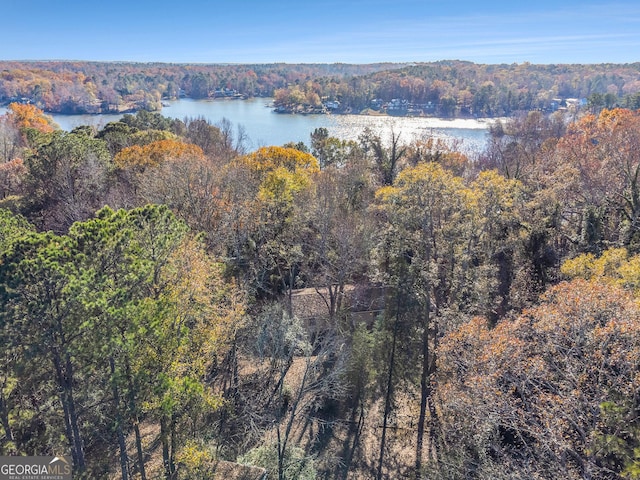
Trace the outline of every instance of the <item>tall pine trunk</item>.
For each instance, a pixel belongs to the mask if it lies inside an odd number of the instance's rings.
[[[178,447],[177,445],[178,439],[176,426],[177,422],[177,417],[175,413],[172,413],[171,417],[170,428],[170,447],[169,466],[170,478],[174,478],[176,473],[175,462],[175,455]]]
[[[162,414],[160,421],[160,437],[162,446],[163,460],[163,464],[165,475],[165,479],[169,480],[172,474],[171,463],[170,431],[169,421],[166,415]]]
[[[9,420],[9,408],[4,393],[5,380],[1,386],[0,384],[0,420],[2,423],[3,428],[5,432],[5,442],[13,442],[14,438],[13,434]]]
[[[389,362],[389,368],[385,398],[385,407],[383,417],[383,423],[381,440],[376,480],[382,480],[382,471],[384,460],[384,456],[386,444],[386,439],[388,419],[391,412],[391,404],[393,396],[393,374],[395,366],[395,355],[398,331],[399,331],[400,309],[401,303],[399,289],[396,294],[397,298],[396,315],[393,329],[392,340],[392,345]]]
[[[84,447],[79,427],[79,419],[77,414],[73,392],[73,368],[70,356],[67,352],[66,359],[66,372],[67,392],[69,408],[69,413],[74,439],[74,446],[76,450],[78,458],[78,468],[80,472],[84,471],[86,467],[84,455]]]
[[[73,373],[71,362],[68,356],[63,366],[63,360],[58,350],[54,348],[52,352],[52,358],[56,374],[56,379],[58,384],[59,396],[63,409],[66,436],[71,448],[72,458],[75,467],[79,473],[83,472],[86,467],[83,448],[83,443],[80,434],[74,400],[72,387]]]
[[[118,441],[120,457],[120,463],[122,478],[122,480],[128,480],[128,458],[125,441],[124,433],[122,427],[123,420],[120,408],[120,396],[119,391],[115,377],[115,362],[112,356],[109,359],[110,369],[112,380],[112,390],[114,401],[114,410],[116,421],[116,432]]]
[[[415,474],[416,480],[420,480],[421,476],[425,425],[426,421],[427,401],[431,395],[430,378],[429,338],[430,324],[430,307],[428,304],[423,321],[422,346],[421,390],[420,406],[420,410],[417,429],[416,458],[415,469]]]
[[[141,435],[139,425],[139,419],[137,403],[135,396],[134,383],[131,374],[131,370],[128,358],[125,357],[125,370],[128,386],[129,413],[134,427],[135,440],[139,473],[140,471],[141,480],[146,480],[146,474],[144,456],[142,445]]]

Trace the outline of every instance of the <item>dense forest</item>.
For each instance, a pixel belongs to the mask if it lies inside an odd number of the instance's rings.
[[[162,100],[180,98],[222,98],[274,97],[276,105],[284,112],[381,112],[394,115],[411,115],[497,117],[508,116],[520,111],[551,111],[571,107],[573,101],[587,101],[593,112],[616,107],[640,109],[640,64],[558,65],[513,64],[490,65],[459,61],[445,61],[432,63],[351,65],[347,64],[187,65],[80,62],[5,62],[0,62],[0,103],[28,102],[48,112],[75,113],[131,112],[142,109],[158,111],[162,108]]]
[[[248,153],[229,125],[213,125],[202,119],[173,120],[144,110],[102,127],[61,131],[36,106],[14,103],[0,122],[0,455],[71,454],[76,478],[209,478],[221,460],[265,468],[272,479],[640,479],[640,111],[618,108],[578,116],[525,111],[493,126],[486,150],[472,159],[433,137],[402,142],[398,131],[376,134],[365,130],[357,141],[342,141],[317,128],[309,144],[269,146]],[[445,64],[374,73],[360,77],[371,81],[454,66]],[[575,85],[567,72],[567,96],[586,92],[587,76]],[[623,67],[601,81],[605,90],[623,76]],[[534,82],[530,65],[508,67]],[[459,64],[488,74],[490,68]],[[567,71],[599,71],[591,65]]]
[[[14,62],[0,61],[0,102],[27,101],[48,112],[71,113],[96,113],[119,112],[143,109],[148,110],[160,110],[162,99],[173,99],[185,96],[196,99],[222,97],[241,97],[272,96],[276,90],[318,78],[350,78],[381,70],[399,68],[401,64],[374,64],[370,65],[322,64],[209,65],[144,64],[87,62]]]

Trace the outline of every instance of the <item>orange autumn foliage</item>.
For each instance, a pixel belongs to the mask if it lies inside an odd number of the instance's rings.
[[[8,108],[8,114],[11,121],[20,129],[27,128],[33,128],[44,133],[48,133],[54,131],[54,123],[50,116],[44,115],[44,112],[33,105],[27,104],[11,103]]]
[[[568,127],[567,134],[558,141],[555,155],[549,157],[543,169],[547,172],[544,180],[549,190],[553,190],[561,208],[561,214],[570,230],[570,235],[591,229],[595,231],[595,238],[586,240],[587,247],[594,248],[592,244],[602,242],[618,246],[630,246],[638,243],[636,232],[640,226],[640,123],[640,112],[623,109],[602,110],[598,116],[588,114]],[[588,214],[597,217],[597,223],[588,219]],[[584,229],[585,221],[590,221],[590,228]]]
[[[615,286],[582,280],[576,280],[552,287],[542,298],[540,305],[524,312],[516,319],[503,321],[494,329],[488,328],[485,319],[477,318],[447,335],[441,343],[440,356],[439,398],[442,406],[441,418],[448,425],[451,442],[463,438],[470,443],[478,431],[491,436],[484,445],[490,445],[498,462],[517,462],[519,454],[550,470],[536,472],[542,478],[584,478],[579,473],[588,472],[590,478],[602,478],[610,460],[600,448],[597,439],[612,434],[610,420],[603,416],[602,404],[620,405],[637,395],[640,378],[640,307],[631,294]],[[559,462],[567,454],[575,461]]]
[[[175,140],[166,139],[153,142],[146,145],[136,145],[125,148],[119,152],[114,158],[114,162],[119,168],[124,169],[153,167],[158,166],[168,161],[183,159],[204,159],[204,154],[201,148],[195,145]]]

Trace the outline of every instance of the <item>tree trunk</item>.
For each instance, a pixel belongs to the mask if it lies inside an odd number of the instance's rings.
[[[234,405],[238,405],[239,399],[238,391],[239,385],[238,357],[237,332],[233,336],[232,355],[232,377],[231,394],[234,401]]]
[[[135,397],[135,392],[128,358],[125,358],[125,371],[129,390],[128,394],[129,400],[129,411],[134,428],[137,456],[138,466],[141,478],[141,480],[146,480],[146,475],[143,449],[139,425],[139,419]]]
[[[12,431],[9,420],[9,415],[7,402],[4,393],[4,387],[6,383],[6,378],[2,385],[0,385],[0,421],[2,422],[3,428],[5,432],[5,440],[8,442],[13,442],[14,440]]]
[[[439,422],[433,395],[433,388],[430,381],[429,383],[429,389],[427,393],[427,398],[430,418],[429,439],[430,455],[433,460],[437,461],[437,445],[439,428],[438,427]],[[432,322],[432,332],[431,336],[433,340],[433,344],[429,366],[429,380],[431,380],[435,374],[437,369],[437,362],[439,331],[438,317],[434,316]]]
[[[83,449],[73,397],[72,382],[72,376],[73,372],[71,366],[70,358],[66,359],[65,366],[63,366],[62,358],[58,350],[55,347],[52,352],[54,366],[56,373],[60,399],[63,407],[66,436],[71,447],[72,459],[78,472],[83,472],[86,468]]]
[[[399,292],[397,292],[397,300],[396,315],[392,337],[392,347],[390,355],[386,394],[385,397],[385,406],[383,418],[383,427],[381,439],[377,475],[377,480],[382,480],[382,470],[384,458],[384,454],[386,443],[386,438],[388,418],[391,411],[391,403],[393,395],[393,374],[395,362],[395,354],[398,330],[399,330],[400,304],[401,305]]]
[[[115,362],[112,356],[109,360],[112,382],[112,391],[114,399],[114,409],[116,421],[116,426],[120,457],[120,461],[122,480],[128,480],[128,458],[126,450],[125,438],[122,427],[122,417],[120,409],[120,399],[118,387],[115,378]]]
[[[356,427],[354,433],[353,439],[350,447],[347,453],[344,463],[344,467],[342,479],[347,480],[348,476],[353,460],[354,455],[359,444],[360,439],[362,432],[364,424],[365,417],[364,400],[360,397],[359,402],[359,413],[358,422]],[[352,417],[353,420],[353,414]]]
[[[336,295],[336,299],[335,312],[336,314],[342,310],[342,306],[344,298],[344,281],[340,281],[338,288],[338,291]]]
[[[71,424],[74,436],[74,446],[76,450],[78,458],[78,468],[80,472],[84,471],[86,467],[84,455],[84,451],[82,439],[79,427],[78,417],[76,411],[73,393],[73,369],[70,356],[67,353],[66,364],[66,376],[69,407],[69,412]]]
[[[64,375],[62,371],[61,361],[57,351],[53,351],[53,361],[57,379],[60,401],[62,405],[66,436],[71,450],[72,459],[74,466],[78,466],[78,458],[77,453],[74,447],[73,436],[73,431],[71,426],[68,405],[64,387]]]
[[[277,430],[277,434],[278,462],[278,480],[284,480],[284,448],[281,441],[280,427],[278,426]]]
[[[268,408],[273,400],[277,394],[281,394],[284,380],[288,371],[293,363],[294,350],[292,350],[287,358],[287,362],[282,368],[279,379],[270,396],[266,404],[266,408]]]
[[[429,343],[430,315],[430,305],[427,306],[424,318],[423,316],[422,351],[421,388],[420,410],[417,429],[416,457],[415,470],[415,476],[416,480],[420,480],[421,476],[423,451],[424,433],[426,419],[427,403],[428,398],[431,396],[430,377]]]
[[[278,453],[278,472],[279,480],[284,480],[284,461],[286,450],[297,411],[304,394],[311,366],[311,360],[307,354],[305,370],[296,397],[291,406],[290,416],[284,434],[284,438],[281,438],[280,427],[279,425],[277,429]]]
[[[146,475],[144,458],[144,454],[142,446],[141,435],[139,427],[139,420],[136,414],[134,421],[134,429],[136,446],[138,462],[141,480],[146,480]]]
[[[437,461],[437,447],[436,449],[438,438],[438,418],[434,400],[432,395],[429,395],[428,400],[428,404],[431,422],[430,423],[430,454],[433,460]]]
[[[165,415],[162,415],[160,422],[161,432],[160,436],[161,440],[163,456],[163,463],[165,474],[165,478],[169,480],[171,476],[170,459],[169,430],[169,426],[167,424],[167,419]]]
[[[170,478],[175,478],[175,454],[177,450],[177,437],[176,424],[177,420],[174,412],[171,416],[170,431],[170,445],[169,466]]]

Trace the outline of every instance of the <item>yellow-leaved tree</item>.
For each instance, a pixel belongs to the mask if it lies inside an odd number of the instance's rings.
[[[130,146],[122,149],[114,156],[114,163],[118,169],[117,173],[120,179],[119,187],[124,190],[122,194],[123,198],[127,199],[139,197],[141,201],[148,202],[171,203],[162,197],[168,194],[175,195],[181,195],[181,190],[177,188],[166,188],[165,182],[173,186],[182,179],[180,175],[187,173],[183,170],[194,170],[193,166],[204,164],[205,157],[200,147],[174,139],[162,139],[143,144]],[[177,205],[171,205],[173,209]]]
[[[304,255],[304,234],[309,225],[304,219],[304,204],[314,187],[315,177],[319,171],[318,161],[312,155],[293,148],[272,146],[261,148],[250,154],[235,159],[226,166],[224,172],[224,197],[227,208],[225,222],[231,235],[226,241],[228,250],[227,256],[233,259],[233,267],[253,294],[271,296],[284,292],[290,300],[292,290],[296,285],[296,275]]]
[[[570,279],[578,278],[616,285],[629,289],[636,295],[640,294],[640,255],[630,255],[626,248],[612,248],[604,251],[599,257],[589,253],[580,255],[572,259],[566,260],[561,267],[561,273]]]

